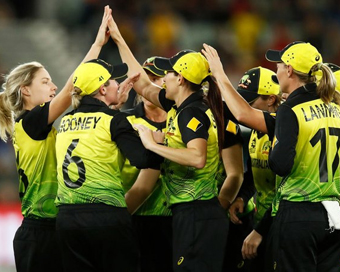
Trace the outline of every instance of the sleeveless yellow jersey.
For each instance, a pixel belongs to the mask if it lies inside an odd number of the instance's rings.
[[[16,120],[13,138],[13,143],[16,156],[16,160],[19,177],[19,194],[22,205],[22,213],[24,217],[37,218],[55,218],[58,211],[54,203],[57,193],[56,150],[55,152],[56,130],[52,125],[48,125],[49,102],[36,107],[30,111],[26,111]]]
[[[134,213],[137,215],[146,215],[167,216],[171,215],[171,210],[167,207],[164,186],[164,182],[161,174],[152,193],[139,209]],[[160,123],[154,122],[146,118],[144,108],[143,102],[131,109],[124,112],[128,115],[127,120],[133,125],[137,124],[141,124],[153,130],[161,130],[165,132],[166,121]],[[124,191],[125,193],[130,189],[137,178],[140,170],[135,167],[131,165],[130,161],[126,159],[123,167],[121,175],[123,184]]]
[[[257,211],[255,215],[255,221],[258,222],[263,216],[268,208],[270,208],[275,194],[275,185],[276,175],[269,167],[268,161],[269,153],[271,146],[271,142],[269,139],[268,135],[254,130],[252,131],[249,142],[249,153],[251,161],[252,172],[254,183],[256,190],[256,203]]]

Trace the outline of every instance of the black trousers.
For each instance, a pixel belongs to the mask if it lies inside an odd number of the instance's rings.
[[[201,200],[185,203],[177,204],[172,207],[173,219],[173,269],[175,272],[179,271],[212,272],[218,272],[222,271],[224,257],[228,232],[229,221],[225,212],[221,206],[217,198],[209,200]]]
[[[340,230],[333,231],[329,229],[328,219],[326,210],[320,202],[313,203],[311,202],[297,202],[281,201],[280,205],[269,234],[266,252],[266,271],[270,271],[281,272],[286,271],[313,272],[340,272]]]
[[[172,272],[172,216],[148,216],[132,215],[133,224],[137,234],[140,254],[140,272]]]
[[[38,219],[24,218],[22,224],[18,229],[15,235],[13,243],[16,268],[18,272],[43,272],[48,271],[59,272],[63,271],[62,266],[61,254],[58,243],[56,231],[56,221],[52,219]]]
[[[226,252],[225,256],[224,265],[223,271],[234,272],[245,272],[256,271],[254,270],[250,270],[250,266],[251,260],[245,260],[243,259],[241,251],[243,244],[244,239],[248,236],[253,229],[254,221],[254,210],[245,215],[241,218],[242,224],[238,225],[234,224],[230,221]]]
[[[103,204],[60,205],[58,217],[57,218],[57,231],[61,244],[63,263],[65,272],[73,271],[92,272],[99,271],[104,272],[137,271],[138,259],[138,250],[135,232],[133,230],[131,217],[126,208],[120,208]]]

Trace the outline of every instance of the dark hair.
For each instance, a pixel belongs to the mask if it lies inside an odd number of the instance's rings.
[[[207,82],[209,86],[207,94],[205,97],[205,100],[207,104],[212,112],[216,123],[218,134],[218,139],[219,149],[220,153],[223,148],[224,134],[224,122],[223,105],[223,101],[221,95],[221,93],[217,84],[210,75],[203,80],[201,84],[196,84],[189,81],[185,79],[185,81],[187,85],[192,91],[197,92],[201,90],[202,90],[204,83]],[[177,77],[178,73],[174,72]]]

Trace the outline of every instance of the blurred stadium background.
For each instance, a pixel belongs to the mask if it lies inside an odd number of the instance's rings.
[[[273,0],[189,0],[185,1],[179,0],[113,0],[109,1],[93,0],[0,0],[0,74],[5,74],[18,64],[35,60],[41,62],[48,70],[55,84],[61,89],[66,80],[82,59],[92,43],[100,23],[104,5],[109,4],[113,10],[113,15],[124,37],[137,58],[142,63],[147,57],[155,55],[170,57],[180,50],[186,49],[201,50],[203,42],[210,44],[218,50],[226,72],[235,86],[245,71],[256,66],[261,66],[275,70],[275,66],[265,60],[264,54],[267,49],[281,49],[287,44],[296,40],[309,42],[318,48],[325,61],[340,65],[340,2],[336,0],[287,0],[283,1]],[[17,189],[18,183],[13,149],[10,143],[0,142],[0,272],[15,271],[12,247],[12,239],[21,219]],[[114,44],[111,40],[102,51],[100,58],[112,63],[122,62]],[[131,98],[127,106],[131,106]],[[1,77],[0,84],[4,83]]]

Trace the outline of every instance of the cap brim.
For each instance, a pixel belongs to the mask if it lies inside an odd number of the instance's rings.
[[[162,70],[158,69],[154,66],[153,65],[149,65],[147,66],[143,66],[143,69],[147,70],[153,74],[159,77],[163,77],[165,76],[165,72]]]
[[[268,61],[275,62],[282,62],[280,52],[281,51],[268,49],[265,55],[265,56]]]
[[[276,75],[272,75],[271,77],[274,83],[275,82],[276,84],[280,84],[279,83],[278,79]]]
[[[122,63],[124,64],[114,65],[113,67],[113,71],[111,73],[111,78],[114,79],[124,77],[127,73],[128,71],[128,67],[126,63]]]
[[[169,58],[167,58],[157,57],[156,59],[155,57],[154,64],[156,67],[157,68],[164,71],[173,71],[173,67],[172,66]]]
[[[256,93],[242,89],[243,88],[238,88],[237,91],[248,103],[251,103],[252,102],[260,96],[258,93]]]
[[[334,73],[340,70],[340,67],[332,63],[325,63],[332,71]]]

